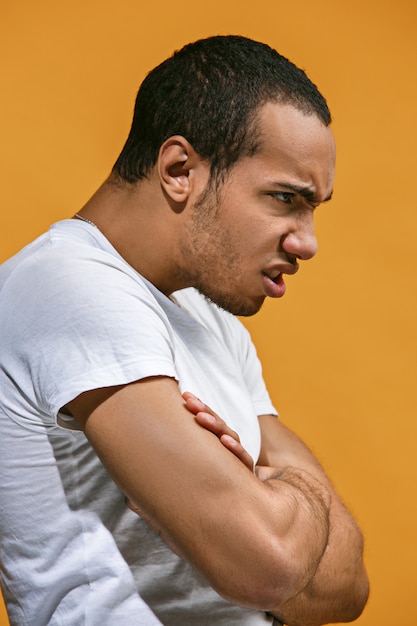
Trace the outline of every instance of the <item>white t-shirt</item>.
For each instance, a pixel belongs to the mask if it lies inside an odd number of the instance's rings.
[[[154,375],[165,375],[177,379],[180,389],[192,391],[214,409],[239,433],[242,443],[256,461],[261,446],[257,415],[275,413],[262,379],[261,368],[247,331],[235,317],[210,304],[192,288],[175,293],[172,299],[166,297],[125,262],[98,229],[77,220],[63,220],[0,267],[0,555],[2,587],[12,625],[25,626],[82,626],[189,625],[256,626],[273,621],[262,612],[238,607],[221,598],[189,564],[175,556],[145,523],[125,507],[123,495],[111,480],[86,439],[72,420],[58,410],[79,394],[90,389],[123,384]]]

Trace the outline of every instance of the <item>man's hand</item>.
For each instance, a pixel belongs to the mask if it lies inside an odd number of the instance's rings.
[[[252,473],[254,469],[254,463],[252,458],[240,443],[239,435],[227,425],[225,421],[221,419],[218,415],[199,399],[190,392],[185,392],[182,394],[187,409],[194,414],[196,422],[207,430],[211,432],[218,437],[223,446],[235,455]]]

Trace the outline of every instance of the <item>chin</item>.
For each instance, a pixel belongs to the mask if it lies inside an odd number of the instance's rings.
[[[251,307],[247,306],[248,307],[243,308],[237,312],[235,312],[232,314],[242,317],[249,317],[255,315],[261,309],[263,302],[263,300],[260,304],[256,305],[252,305]]]
[[[213,295],[203,294],[207,299],[215,304],[219,307],[236,316],[245,317],[249,317],[255,315],[261,308],[265,299],[265,296],[254,299],[247,299],[239,298],[231,294],[219,294]]]

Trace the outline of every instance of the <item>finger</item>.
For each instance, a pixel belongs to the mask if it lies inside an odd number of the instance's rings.
[[[198,398],[189,392],[185,392],[182,394],[185,401],[185,405],[188,410],[196,415],[199,412],[203,411],[215,417],[219,423],[227,424],[219,416],[218,414],[214,412],[211,408]]]
[[[188,410],[195,414],[200,411],[205,411],[210,413],[214,415],[215,414],[209,407],[193,394],[189,392],[185,392],[182,394],[185,401],[185,405]]]
[[[230,428],[220,417],[198,398],[189,392],[184,392],[183,397],[186,404],[186,408],[195,414],[195,419],[197,423],[217,436],[224,447],[234,454],[238,459],[252,471],[254,466],[253,459],[240,443],[240,439],[238,433]]]
[[[182,394],[185,401],[186,408],[195,414],[197,423],[219,436],[223,433],[228,434],[233,437],[238,441],[240,441],[238,434],[227,425],[225,421],[218,416],[211,408],[190,392],[185,392]]]
[[[200,411],[195,415],[195,419],[198,424],[208,430],[214,434],[219,437],[223,435],[228,435],[234,439],[238,442],[240,442],[239,435],[235,431],[228,427],[226,423],[214,413],[209,413],[205,411]]]
[[[231,452],[253,473],[254,467],[254,463],[252,458],[242,445],[232,437],[226,434],[222,434],[219,439],[223,446]]]

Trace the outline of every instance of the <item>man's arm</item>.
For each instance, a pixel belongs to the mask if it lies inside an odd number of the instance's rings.
[[[356,523],[345,507],[323,470],[312,454],[296,435],[287,428],[274,416],[260,416],[260,422],[262,437],[262,447],[259,462],[260,466],[285,467],[296,467],[309,472],[324,485],[331,495],[330,518],[330,530],[328,543],[315,575],[305,588],[297,595],[271,613],[290,626],[314,626],[331,622],[348,621],[356,619],[364,608],[369,592],[368,581],[363,562],[363,541],[361,533]],[[260,477],[270,470],[260,467],[259,472]]]
[[[333,622],[354,620],[361,613],[368,597],[369,585],[363,562],[363,542],[360,530],[340,499],[323,470],[313,455],[298,437],[287,428],[273,415],[259,417],[262,435],[262,447],[256,473],[261,480],[266,480],[277,472],[277,467],[300,468],[315,476],[328,490],[331,496],[329,540],[317,571],[303,591],[282,606],[270,612],[289,626],[314,626]],[[186,406],[195,416],[198,423],[218,436],[221,442],[243,462],[249,467],[251,466],[239,441],[238,435],[229,429],[222,419],[218,416],[206,405],[190,394],[185,394]]]
[[[81,394],[66,406],[78,421],[112,477],[126,495],[179,551],[205,575],[216,590],[232,602],[264,610],[283,605],[303,590],[315,573],[327,543],[329,498],[326,487],[303,469],[279,470],[263,481],[254,476],[242,462],[219,442],[218,438],[191,418],[174,379],[161,377],[142,381],[125,386],[92,391]]]

